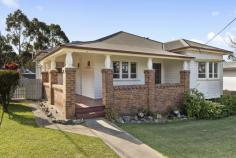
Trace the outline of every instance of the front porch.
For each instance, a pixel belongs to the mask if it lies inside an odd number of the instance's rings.
[[[105,107],[102,103],[102,99],[91,99],[91,98],[79,95],[76,95],[76,108],[75,106],[76,113],[76,117],[77,119],[86,118],[86,119],[90,118],[99,117],[103,117],[105,116],[105,112],[104,111]]]
[[[128,113],[131,108],[142,108],[154,111],[165,112],[167,109],[180,104],[183,92],[189,88],[189,71],[188,59],[157,57],[140,56],[129,54],[125,55],[109,54],[98,54],[87,51],[86,53],[76,50],[68,52],[67,50],[53,56],[42,62],[42,79],[44,83],[44,87],[45,95],[50,104],[57,106],[61,111],[65,118],[70,118],[74,117],[81,118],[90,118],[91,114],[93,117],[104,116],[104,108],[118,107],[119,112],[122,114]],[[86,115],[90,112],[90,116]]]

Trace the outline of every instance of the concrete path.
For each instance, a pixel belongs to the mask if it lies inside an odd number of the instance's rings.
[[[69,132],[85,135],[98,137],[100,138],[109,146],[122,158],[159,158],[164,157],[164,156],[155,150],[151,148],[125,131],[121,129],[115,125],[109,122],[104,119],[94,119],[86,120],[85,124],[77,125],[69,125],[53,124],[46,116],[38,107],[38,105],[34,104],[32,104],[33,112],[35,116],[37,125],[41,127],[49,128]]]

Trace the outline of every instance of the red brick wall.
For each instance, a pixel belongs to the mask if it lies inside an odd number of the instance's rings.
[[[144,70],[145,78],[145,85],[131,85],[113,86],[113,81],[112,70],[105,69],[102,71],[103,79],[103,104],[108,107],[112,106],[117,109],[120,114],[129,114],[135,112],[139,109],[144,109],[149,110],[153,112],[159,112],[163,114],[167,113],[170,110],[181,105],[183,97],[184,91],[188,89],[189,85],[189,72],[185,71],[181,71],[180,79],[181,83],[171,84],[163,84],[155,85],[155,79],[154,74],[155,74],[154,70]]]
[[[146,109],[147,107],[147,87],[144,85],[129,85],[125,86],[124,85],[120,86],[114,86],[114,100],[113,98],[114,103],[114,107],[118,108],[119,112],[123,114],[127,114],[131,112],[132,110],[139,109],[139,108]]]
[[[169,111],[169,110],[179,106],[180,105],[181,105],[184,92],[184,87],[182,84],[178,84],[179,83],[175,84],[164,84],[156,85],[155,92],[155,103],[153,107],[152,105],[150,110],[153,111],[157,111],[163,114]]]
[[[63,85],[55,85],[54,83],[53,87],[54,99],[54,105],[61,111],[63,110],[64,102],[64,96],[63,89]]]
[[[120,113],[123,114],[128,114],[138,109],[148,109],[148,90],[146,85],[123,85],[121,86],[114,86],[114,107],[118,108]],[[163,114],[167,112],[172,108],[177,107],[182,104],[182,99],[184,91],[184,87],[182,84],[176,83],[178,84],[165,84],[155,85],[154,96],[154,102],[150,107],[150,111],[155,112],[159,112]]]
[[[42,77],[42,82],[48,82],[49,81],[49,77],[48,72],[43,72],[41,73]]]
[[[43,88],[44,86],[43,90],[44,88],[44,97],[47,101],[50,96],[51,96],[50,93],[50,88],[49,83],[43,83]]]
[[[65,118],[70,119],[75,117],[75,104],[76,100],[75,89],[75,83],[76,79],[75,75],[76,71],[76,68],[64,68],[63,80],[64,84],[64,110],[63,114]]]

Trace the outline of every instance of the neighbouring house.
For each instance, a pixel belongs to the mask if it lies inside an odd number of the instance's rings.
[[[82,42],[79,41],[60,45],[46,52],[43,57],[38,60],[37,74],[42,73],[41,77],[44,86],[45,96],[50,104],[55,105],[61,112],[65,118],[71,118],[76,116],[78,118],[88,118],[104,115],[104,108],[114,108],[121,114],[126,114],[131,113],[140,108],[149,110],[155,112],[165,113],[174,108],[181,105],[184,92],[190,88],[195,88],[202,92],[208,98],[218,98],[223,92],[223,56],[232,53],[229,51],[206,45],[183,39],[164,43],[160,42],[121,31],[94,41]]]
[[[224,62],[224,66],[223,67],[224,71],[223,76],[223,89],[226,90],[232,91],[236,91],[236,61],[231,61],[233,62]]]

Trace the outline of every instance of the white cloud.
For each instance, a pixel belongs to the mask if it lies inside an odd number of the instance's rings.
[[[210,39],[215,38],[211,41],[219,42],[223,42],[224,40],[222,36],[219,35],[215,36],[217,35],[213,32],[210,32],[210,34],[209,32],[207,36],[208,40],[212,40]]]
[[[19,0],[1,0],[3,4],[7,6],[7,7],[14,8],[18,8],[19,6]]]
[[[34,7],[39,11],[43,11],[44,10],[43,6],[38,5]]]
[[[214,38],[213,40],[208,43],[208,45],[210,45],[221,48],[229,50],[233,50],[232,49],[230,41],[230,37],[232,39],[236,39],[230,32],[228,32],[222,35],[218,35],[215,37],[216,34],[214,32],[210,32],[209,34],[208,32],[207,39],[209,40],[213,38]]]
[[[210,15],[215,16],[217,16],[221,13],[218,11],[214,11],[210,13],[212,14]]]

